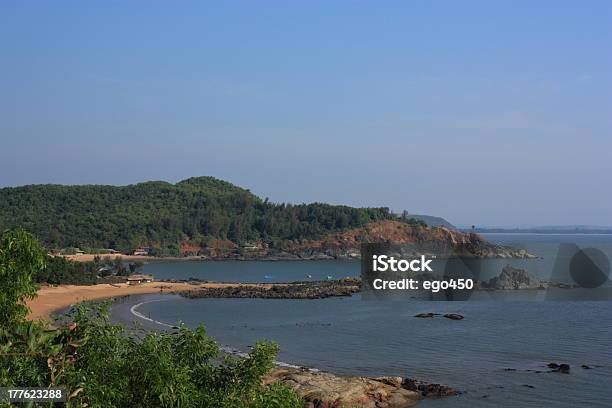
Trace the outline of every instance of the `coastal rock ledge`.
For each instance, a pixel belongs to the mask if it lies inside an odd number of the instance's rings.
[[[350,407],[371,408],[404,408],[412,406],[425,397],[455,395],[459,393],[451,388],[434,384],[419,383],[414,380],[397,377],[385,377],[375,378],[348,376],[340,376],[325,372],[304,369],[283,367],[275,370],[264,379],[264,383],[280,382],[289,386],[296,391],[304,401],[304,408],[346,408]],[[444,392],[426,393],[437,387]]]

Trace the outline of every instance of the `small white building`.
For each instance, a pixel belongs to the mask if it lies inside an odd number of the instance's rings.
[[[150,275],[145,275],[139,274],[141,275],[133,275],[126,277],[126,283],[129,285],[133,285],[153,282],[154,278]]]
[[[150,247],[140,247],[142,248],[138,248],[133,251],[132,254],[136,256],[148,256],[151,254],[152,250],[152,248]]]

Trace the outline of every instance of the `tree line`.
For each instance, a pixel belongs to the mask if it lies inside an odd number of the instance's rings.
[[[116,283],[125,282],[125,277],[129,276],[139,271],[144,264],[140,261],[125,263],[120,256],[113,259],[109,257],[94,257],[94,261],[84,262],[76,262],[60,256],[53,256],[45,255],[45,261],[46,267],[37,271],[33,278],[36,283],[85,285],[90,285],[102,283]]]
[[[298,204],[272,203],[230,183],[210,177],[196,177],[173,184],[162,182],[148,182],[125,186],[85,185],[74,186],[52,185],[33,185],[0,189],[0,230],[19,227],[35,234],[47,248],[108,248],[125,251],[142,246],[154,246],[161,255],[178,252],[178,243],[187,241],[203,246],[214,239],[230,240],[235,243],[261,241],[273,246],[289,241],[318,239],[333,231],[361,227],[372,221],[388,219],[402,219],[385,208],[358,208],[320,203]]]

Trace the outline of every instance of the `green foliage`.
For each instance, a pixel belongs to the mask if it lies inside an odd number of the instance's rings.
[[[48,248],[110,248],[125,251],[141,246],[154,246],[158,255],[179,255],[178,243],[186,241],[203,242],[211,238],[226,239],[239,243],[248,241],[261,240],[271,243],[289,240],[316,239],[332,231],[360,227],[371,221],[394,218],[387,208],[356,208],[317,203],[296,205],[270,203],[241,188],[211,177],[199,177],[185,180],[173,185],[165,182],[149,182],[126,186],[84,185],[80,186],[38,185],[0,189],[0,228],[21,227],[35,234]]]
[[[73,396],[67,406],[115,407],[302,407],[300,399],[292,390],[282,385],[262,385],[262,378],[273,366],[278,347],[269,343],[257,343],[247,358],[220,357],[219,345],[201,327],[191,330],[183,326],[175,333],[161,333],[130,330],[109,323],[104,304],[75,307],[72,315],[73,323],[60,329],[46,330],[42,325],[25,321],[0,333],[0,386],[65,386]]]
[[[62,257],[55,257],[49,256],[47,259],[47,267],[39,271],[35,277],[36,281],[40,283],[59,284],[82,284],[86,285],[95,284],[97,280],[97,272],[98,268],[97,264],[93,262],[89,263],[76,263]]]
[[[104,259],[96,258],[90,262],[75,262],[60,256],[46,256],[46,267],[39,270],[34,277],[35,281],[39,283],[60,284],[89,285],[100,283],[106,283],[121,282],[125,280],[121,278],[135,273],[143,266],[143,262],[138,262],[124,263],[120,256],[113,259],[106,257]]]
[[[35,296],[37,287],[33,281],[33,277],[44,265],[44,255],[36,240],[29,234],[20,229],[5,232],[0,239],[0,325],[9,325],[24,318],[28,312],[25,302]]]
[[[110,324],[108,316],[108,304],[76,306],[70,314],[69,323],[53,330],[38,322],[25,321],[23,310],[3,301],[0,305],[0,313],[10,318],[0,326],[0,386],[43,387],[65,387],[69,394],[68,407],[158,407],[297,408],[303,405],[293,390],[281,384],[263,385],[262,378],[273,366],[278,347],[269,343],[257,343],[246,358],[223,357],[216,342],[207,334],[203,327],[191,330],[183,326],[175,333],[157,333]],[[41,250],[35,240],[20,230],[4,234],[0,248],[0,264],[3,272],[0,276],[0,288],[8,287],[13,278],[21,283],[10,290],[17,303],[33,295],[31,278],[35,271],[43,265]]]

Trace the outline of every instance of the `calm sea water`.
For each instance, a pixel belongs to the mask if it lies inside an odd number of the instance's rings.
[[[429,407],[612,407],[612,301],[559,301],[541,302],[517,301],[429,302],[403,301],[362,301],[359,296],[318,300],[216,299],[186,299],[175,296],[148,295],[133,298],[113,306],[114,320],[125,322],[137,319],[146,325],[156,326],[152,322],[135,317],[132,311],[156,321],[172,324],[181,321],[193,327],[203,323],[219,342],[245,351],[257,340],[273,340],[281,345],[280,360],[343,374],[366,375],[398,375],[451,385],[466,393],[458,397],[424,401],[420,406]],[[303,280],[309,274],[314,279],[359,275],[360,263],[342,262],[194,262],[190,263],[166,263],[147,265],[145,271],[159,278],[186,278],[191,276],[203,279],[225,281],[280,281]],[[486,236],[491,241],[525,247],[545,258],[527,264],[539,274],[549,274],[558,242],[570,242],[588,246],[599,246],[607,252],[612,241],[612,236],[580,236],[492,234]],[[416,319],[413,314],[430,311],[460,313],[466,317],[461,321],[452,321],[444,318]],[[549,361],[571,364],[571,374],[537,373],[528,370],[544,370]],[[583,363],[595,368],[588,370],[580,368]]]

